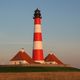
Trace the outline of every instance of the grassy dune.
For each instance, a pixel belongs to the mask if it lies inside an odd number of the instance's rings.
[[[80,69],[75,68],[71,67],[46,67],[32,66],[0,66],[0,80],[80,80]]]
[[[76,72],[74,71],[80,72],[80,69],[75,68],[71,67],[46,67],[32,66],[0,66],[0,72]]]

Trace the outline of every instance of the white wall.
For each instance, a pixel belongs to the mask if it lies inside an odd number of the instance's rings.
[[[29,64],[27,61],[23,60],[18,60],[14,61],[10,61],[10,64],[14,65],[23,64]]]

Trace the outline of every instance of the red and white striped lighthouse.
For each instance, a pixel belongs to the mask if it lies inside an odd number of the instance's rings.
[[[41,14],[39,9],[36,9],[34,12],[34,18],[33,16],[34,22],[34,30],[33,43],[33,58],[34,62],[43,63],[44,63],[43,51],[42,44],[42,37],[41,24],[41,18],[42,20]]]

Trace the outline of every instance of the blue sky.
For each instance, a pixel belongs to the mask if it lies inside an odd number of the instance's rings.
[[[42,16],[42,26],[43,38],[43,42],[44,54],[47,55],[50,51],[55,52],[55,53],[59,58],[60,59],[66,64],[71,64],[72,66],[79,67],[80,69],[80,63],[79,65],[80,57],[80,0],[0,0],[0,63],[2,64],[8,62],[17,52],[20,48],[25,48],[25,51],[29,54],[31,55],[32,54],[33,36],[33,26],[34,28],[33,17],[34,11],[37,7],[38,8],[41,10]]]

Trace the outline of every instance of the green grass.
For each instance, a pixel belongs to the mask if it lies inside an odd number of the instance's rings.
[[[38,67],[32,66],[34,67],[30,66],[32,67],[24,66],[0,66],[0,72],[72,72],[79,71],[80,73],[80,69],[75,68],[71,67]]]

